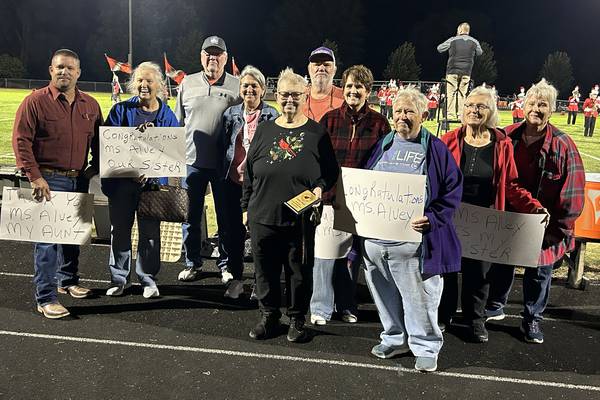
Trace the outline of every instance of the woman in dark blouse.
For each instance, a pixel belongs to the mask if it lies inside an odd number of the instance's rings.
[[[306,100],[306,80],[289,68],[280,73],[277,88],[277,101],[281,109],[281,116],[272,121],[266,121],[259,125],[249,149],[243,183],[242,209],[250,231],[256,275],[256,292],[262,320],[250,331],[250,338],[261,339],[274,336],[279,330],[281,297],[279,281],[282,267],[285,271],[288,301],[287,315],[291,318],[287,338],[293,342],[302,342],[308,338],[304,325],[312,290],[312,269],[314,257],[314,235],[316,223],[312,209],[297,215],[283,203],[308,189],[318,197],[333,186],[339,174],[339,169],[329,137],[322,126],[303,115],[302,108]]]
[[[512,210],[524,213],[545,212],[540,203],[526,190],[520,186],[514,160],[512,143],[502,130],[496,128],[498,121],[498,113],[493,90],[480,86],[471,91],[464,104],[462,118],[462,126],[442,136],[442,141],[446,143],[455,160],[460,167],[464,177],[462,202],[483,207],[505,210],[508,202]],[[465,321],[470,327],[472,340],[478,342],[488,342],[488,333],[485,327],[485,309],[489,288],[487,275],[492,263],[462,257],[462,310]],[[448,324],[456,307],[458,290],[456,273],[444,275],[444,290],[439,315],[441,324]]]

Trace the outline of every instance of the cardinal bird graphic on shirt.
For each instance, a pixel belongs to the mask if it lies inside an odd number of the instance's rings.
[[[303,148],[304,144],[304,139],[305,133],[303,132],[298,133],[286,132],[279,135],[274,139],[272,148],[269,153],[271,159],[267,162],[271,164],[276,162],[278,163],[296,158]]]

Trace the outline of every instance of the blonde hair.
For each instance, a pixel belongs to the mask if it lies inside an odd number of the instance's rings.
[[[409,85],[404,88],[397,91],[395,101],[394,99],[393,108],[395,108],[396,103],[398,103],[401,98],[407,99],[410,102],[415,106],[419,115],[423,115],[424,113],[428,111],[427,104],[428,104],[428,100],[424,94],[413,85]]]
[[[239,77],[240,81],[246,76],[248,75],[255,79],[264,92],[265,89],[266,91],[266,80],[264,74],[257,68],[251,65],[247,65],[241,72]]]
[[[133,71],[130,79],[127,83],[127,88],[128,92],[134,95],[138,95],[136,83],[137,75],[143,70],[148,70],[152,71],[154,75],[154,79],[159,85],[157,92],[157,97],[164,101],[165,97],[166,82],[163,74],[161,69],[157,63],[151,62],[146,61],[139,64]]]
[[[495,99],[495,90],[482,85],[475,88],[470,92],[465,100],[465,104],[467,104],[467,100],[473,96],[485,96],[485,105],[489,108],[489,113],[487,118],[484,122],[485,127],[493,129],[496,128],[498,124],[498,112],[497,105]],[[463,107],[463,112],[461,121],[465,125],[465,119],[466,107]]]
[[[278,78],[277,87],[278,92],[282,83],[282,82],[286,82],[292,85],[297,86],[302,86],[304,90],[308,84],[306,80],[300,75],[295,73],[293,69],[288,67],[281,71]]]
[[[470,27],[469,23],[465,22],[464,22],[460,24],[457,29],[457,33],[458,35],[463,34],[469,34],[470,32]]]
[[[540,98],[544,99],[548,101],[552,112],[556,111],[556,103],[558,92],[556,88],[552,85],[547,82],[545,78],[543,78],[537,83],[532,85],[527,91],[525,95],[525,102],[526,104],[529,98]]]

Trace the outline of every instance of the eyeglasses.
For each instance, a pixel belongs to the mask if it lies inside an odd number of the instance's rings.
[[[304,93],[302,92],[277,92],[278,95],[284,100],[286,100],[291,96],[293,100],[299,100]]]
[[[491,108],[486,105],[482,104],[478,104],[468,103],[466,104],[464,104],[465,109],[470,109],[475,110],[479,112],[487,110]]]

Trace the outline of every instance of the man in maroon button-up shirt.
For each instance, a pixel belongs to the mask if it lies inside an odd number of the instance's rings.
[[[79,58],[72,50],[62,49],[54,52],[49,69],[51,80],[48,86],[35,91],[24,99],[17,112],[13,132],[13,147],[18,168],[25,174],[31,183],[33,197],[39,201],[51,199],[51,191],[87,192],[88,179],[98,172],[98,129],[102,121],[101,110],[96,100],[76,88],[77,81],[81,73]],[[89,289],[79,286],[77,273],[79,246],[42,243],[36,243],[34,255],[36,298],[39,311],[49,318],[60,318],[70,314],[57,300],[57,284],[61,293],[67,293],[76,298],[86,297],[91,293]],[[87,168],[90,149],[92,154],[91,166]]]

